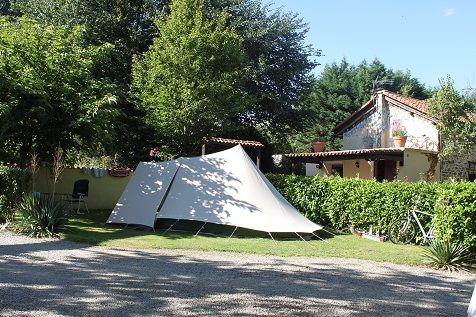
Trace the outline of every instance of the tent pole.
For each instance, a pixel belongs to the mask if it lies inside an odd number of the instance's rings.
[[[197,236],[207,223],[208,222],[204,222],[204,224],[202,226],[197,232],[194,236]]]
[[[320,237],[312,232],[311,234],[319,239],[324,242],[329,243],[329,242]]]
[[[237,230],[238,226],[237,225],[231,234],[228,238],[229,239],[232,237],[236,230]]]
[[[306,243],[310,246],[312,245],[307,241],[300,235],[296,232],[294,233],[299,237]]]
[[[164,234],[168,232],[180,219],[178,219],[171,225],[170,226],[164,233]]]
[[[275,244],[276,246],[277,244],[277,243],[269,231],[268,233],[269,235]]]

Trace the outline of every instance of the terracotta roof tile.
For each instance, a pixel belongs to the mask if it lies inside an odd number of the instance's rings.
[[[410,97],[405,96],[386,90],[382,90],[382,94],[401,103],[411,107],[425,114],[428,114],[428,106],[426,102],[422,100],[417,99]]]
[[[320,152],[298,153],[290,153],[285,155],[291,158],[296,157],[294,158],[301,157],[317,157],[340,156],[346,155],[365,154],[393,154],[393,153],[397,154],[403,152],[403,148],[374,148],[370,149],[362,149],[348,150],[336,151]]]
[[[428,106],[426,102],[422,100],[417,99],[410,97],[403,96],[403,95],[386,90],[380,90],[376,93],[380,93],[387,98],[395,101],[413,109],[426,116],[428,116]],[[338,125],[336,127],[334,131],[338,133],[341,132],[360,118],[373,109],[375,105],[376,95],[373,95],[369,101],[367,102]]]
[[[221,144],[237,145],[239,144],[243,146],[256,147],[263,147],[265,146],[261,143],[257,141],[244,140],[230,139],[229,139],[214,137],[210,138],[209,142]]]

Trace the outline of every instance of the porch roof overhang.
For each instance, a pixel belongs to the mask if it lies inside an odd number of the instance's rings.
[[[404,160],[404,148],[375,148],[371,149],[358,149],[354,150],[332,151],[324,152],[302,153],[291,153],[284,155],[287,157],[294,163],[316,163],[326,161],[354,160],[361,159],[365,159],[371,161],[383,160],[402,161]]]

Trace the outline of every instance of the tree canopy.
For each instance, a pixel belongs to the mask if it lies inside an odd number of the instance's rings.
[[[219,135],[233,126],[244,112],[247,101],[246,96],[242,90],[246,65],[246,58],[242,46],[242,40],[231,27],[227,26],[227,15],[222,12],[206,11],[202,0],[175,0],[170,8],[170,16],[162,18],[158,23],[160,35],[154,42],[149,51],[145,53],[142,59],[137,60],[133,73],[134,84],[133,89],[141,107],[147,110],[147,121],[150,126],[156,128],[163,141],[174,154],[189,154],[198,152],[203,139],[215,135]]]
[[[106,81],[95,79],[92,75],[92,67],[95,59],[100,57],[107,51],[107,47],[84,47],[80,45],[82,37],[82,28],[75,28],[68,30],[64,28],[40,25],[34,21],[24,18],[14,21],[0,17],[0,142],[3,159],[16,160],[25,164],[27,154],[33,152],[50,155],[58,145],[68,149],[80,146],[90,146],[100,138],[108,138],[109,132],[107,121],[115,114],[111,104],[114,100],[114,86]]]
[[[411,77],[410,72],[396,71],[387,68],[377,59],[368,64],[365,60],[356,66],[351,65],[344,59],[339,63],[333,63],[325,66],[319,78],[315,80],[312,91],[303,101],[304,107],[308,113],[304,122],[306,130],[291,137],[290,145],[293,150],[308,150],[313,140],[326,141],[329,149],[339,149],[341,142],[339,136],[334,135],[334,127],[370,99],[372,90],[378,88],[384,88],[401,94],[419,99],[426,99],[430,94],[429,90],[416,79]]]
[[[449,76],[448,78],[440,80],[440,85],[433,97],[429,99],[429,110],[430,114],[437,119],[437,126],[442,139],[443,146],[439,154],[440,158],[451,157],[461,154],[468,153],[472,147],[476,145],[476,103],[473,95],[469,94],[465,96],[459,93],[455,88],[452,80]]]

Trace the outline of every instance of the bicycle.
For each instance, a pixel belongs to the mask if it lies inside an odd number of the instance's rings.
[[[408,212],[405,218],[402,218],[392,222],[389,226],[389,238],[393,243],[398,244],[407,244],[411,242],[416,236],[417,232],[415,222],[416,221],[424,239],[424,243],[432,241],[435,237],[435,229],[433,223],[427,232],[419,220],[417,213],[418,214],[426,215],[433,218],[432,214],[422,211],[416,209],[418,202],[416,202],[412,210]]]

